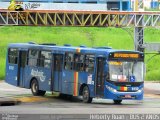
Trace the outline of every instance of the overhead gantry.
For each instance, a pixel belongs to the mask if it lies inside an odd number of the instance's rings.
[[[7,26],[73,26],[94,27],[133,27],[135,28],[134,33],[134,40],[135,50],[142,51],[144,51],[144,47],[147,45],[144,45],[144,28],[147,27],[160,27],[160,12],[122,12],[114,11],[116,12],[110,11],[77,11],[51,10],[47,11],[42,10],[36,11],[32,10],[28,11],[16,11],[0,10],[0,25],[2,26],[6,25]]]

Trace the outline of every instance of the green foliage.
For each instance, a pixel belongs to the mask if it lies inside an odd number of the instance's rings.
[[[109,46],[115,49],[121,49],[134,50],[133,29],[125,28],[118,28],[90,27],[84,28],[86,27],[25,27],[27,26],[21,27],[13,27],[9,26],[11,27],[0,27],[0,75],[0,79],[4,79],[5,69],[5,58],[7,45],[10,43],[17,43],[21,42],[22,43],[32,41],[32,42],[41,43],[56,43],[57,45],[70,44],[73,46],[85,45],[89,47],[102,46]],[[149,62],[147,64],[147,72],[146,79],[149,80],[159,80],[160,78],[160,74],[157,73],[160,71],[160,62],[157,61],[160,60],[160,56],[156,57]],[[145,30],[145,42],[156,42],[160,41],[160,30],[158,29],[153,29],[149,28]],[[150,55],[146,55],[146,61],[151,57]]]
[[[160,74],[159,76],[160,70],[160,69],[158,69],[156,70],[148,71],[146,76],[146,80],[160,81],[159,78],[160,80]]]
[[[151,9],[145,8],[145,11],[160,11],[159,7],[155,8],[149,8]],[[160,3],[159,2],[159,4],[160,4]]]
[[[0,72],[0,80],[4,79],[5,77],[5,58],[1,58],[0,56],[0,69],[1,67]]]

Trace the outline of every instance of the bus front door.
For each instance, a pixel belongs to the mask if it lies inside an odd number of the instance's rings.
[[[27,51],[21,51],[20,49],[19,53],[18,66],[17,80],[17,86],[24,87],[25,83],[25,77],[24,76],[26,63],[27,61]]]
[[[62,72],[63,60],[63,55],[61,54],[54,54],[53,57],[53,65],[52,69],[53,67],[52,73],[52,77],[51,86],[53,86],[52,90],[57,91],[61,91],[62,76]]]
[[[96,82],[95,87],[95,93],[96,97],[103,97],[104,95],[104,82],[105,78],[104,71],[104,65],[105,59],[102,57],[98,57],[96,60],[96,78],[95,76],[96,79],[95,84]]]

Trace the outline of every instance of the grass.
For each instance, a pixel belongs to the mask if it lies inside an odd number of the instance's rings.
[[[0,46],[0,80],[4,79],[5,75],[4,72],[5,74],[5,58],[6,48]]]
[[[125,48],[123,49],[132,49],[133,47],[133,45],[129,43],[133,42],[133,40],[127,40],[130,42],[128,42],[126,47],[124,46],[122,42],[120,42],[119,46],[115,45],[118,41],[125,41],[124,38],[124,37],[130,39],[131,39],[129,35],[123,30],[110,28],[79,28],[71,27],[73,28],[61,27],[63,28],[55,27],[56,28],[48,27],[5,27],[0,29],[0,33],[1,37],[0,39],[1,43],[1,46],[7,46],[8,43],[15,42],[24,42],[33,41],[37,43],[41,43],[48,42],[55,43],[58,45],[62,45],[66,43],[68,44],[72,44],[74,46],[78,46],[82,44],[84,44],[88,46],[105,46],[110,45],[114,47],[122,48],[125,47]],[[112,34],[114,33],[118,34],[116,35]]]
[[[160,9],[158,7],[156,8],[149,9],[145,8],[145,11],[160,11]]]
[[[1,67],[0,74],[0,79],[4,79],[5,63],[5,57],[7,45],[10,43],[21,42],[27,42],[32,41],[38,43],[56,43],[57,45],[70,44],[73,46],[85,45],[90,47],[101,46],[111,46],[112,48],[119,49],[123,49],[132,50],[134,49],[133,30],[128,28],[124,29],[120,28],[103,28],[91,27],[87,28],[83,27],[17,27],[13,26],[15,27],[0,27],[0,69]],[[160,62],[157,62],[160,60],[160,56],[156,56],[156,57],[148,62],[147,63],[147,69],[146,80],[160,80],[160,74],[158,74],[160,71]],[[153,29],[149,28],[145,30],[145,42],[160,42],[160,30],[158,29]],[[145,61],[146,61],[152,56],[150,55],[146,55],[146,57]]]

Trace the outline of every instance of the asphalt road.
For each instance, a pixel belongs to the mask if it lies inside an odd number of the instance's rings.
[[[47,95],[43,97],[36,97],[32,96],[31,91],[27,89],[14,87],[3,82],[0,82],[0,98],[3,99],[8,98],[15,99],[22,102],[20,104],[12,106],[0,106],[0,113],[4,113],[23,114],[92,114],[99,113],[97,114],[108,113],[106,114],[112,113],[110,114],[116,113],[120,114],[125,114],[136,113],[134,114],[141,113],[160,113],[160,96],[159,83],[146,83],[145,90],[144,100],[142,101],[135,101],[129,100],[123,101],[121,105],[114,105],[112,101],[112,100],[97,99],[93,99],[93,102],[90,104],[83,103],[80,98],[75,97],[71,99],[67,98],[60,98],[56,96],[56,94],[51,95],[51,93],[47,93]]]

